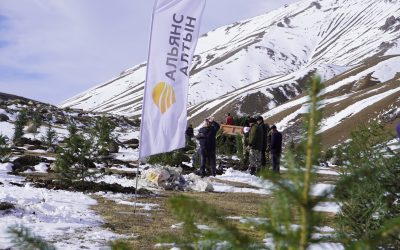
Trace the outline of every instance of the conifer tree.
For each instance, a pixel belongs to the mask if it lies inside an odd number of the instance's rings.
[[[320,100],[319,94],[323,86],[320,82],[320,78],[315,76],[311,80],[309,91],[310,100],[308,105],[309,111],[305,116],[305,139],[299,148],[304,150],[301,158],[295,155],[299,153],[288,153],[285,160],[288,171],[284,177],[273,175],[267,175],[265,176],[275,184],[274,193],[275,198],[267,204],[264,210],[269,219],[265,224],[261,226],[271,236],[276,249],[298,249],[305,250],[310,244],[318,241],[311,238],[320,222],[320,215],[312,210],[318,203],[325,199],[328,194],[326,193],[318,197],[312,197],[310,194],[312,184],[315,183],[315,174],[313,168],[317,162],[320,154],[320,138],[317,134],[321,119],[321,110],[318,105]],[[299,223],[298,227],[294,226],[297,216],[299,219]]]
[[[102,116],[102,117],[96,120],[93,128],[90,132],[92,136],[95,143],[94,146],[96,151],[99,156],[106,156],[108,155],[110,150],[109,151],[110,144],[113,140],[114,139],[112,135],[112,133],[116,126],[113,122],[109,120],[106,116]]]
[[[42,124],[42,117],[40,113],[36,110],[30,112],[30,127],[31,131],[27,131],[34,134],[34,138],[35,138],[37,133],[39,133],[38,129],[39,129]],[[29,130],[29,127],[28,128]]]
[[[43,136],[42,136],[41,140],[45,146],[46,145],[49,149],[55,149],[55,145],[57,142],[57,134],[55,130],[53,128],[51,120],[50,120],[48,124],[47,131],[46,129],[46,134]]]
[[[373,123],[368,125],[362,125],[357,131],[352,133],[350,143],[343,146],[343,165],[341,168],[341,175],[335,189],[335,196],[342,205],[340,212],[337,216],[337,221],[340,237],[344,243],[349,248],[367,246],[371,249],[397,249],[400,244],[400,226],[396,229],[393,225],[393,221],[400,221],[400,181],[400,154],[387,149],[386,142],[393,137],[385,129],[383,125],[378,123]]]
[[[14,132],[14,136],[13,140],[14,142],[19,139],[24,135],[24,130],[23,132],[24,127],[27,123],[27,113],[26,109],[22,109],[18,114],[14,125],[15,129]]]
[[[39,128],[42,124],[42,117],[40,113],[39,114],[38,110],[35,110],[32,115],[32,122],[36,128]]]
[[[40,237],[33,234],[30,230],[25,227],[21,226],[16,226],[8,228],[8,234],[12,235],[11,236],[11,242],[13,245],[13,249],[40,250],[55,250],[56,248],[51,244],[47,242]]]
[[[4,160],[5,156],[7,159],[7,157],[11,152],[11,150],[8,144],[7,145],[8,139],[5,135],[0,134],[0,162]]]
[[[60,148],[57,153],[56,164],[56,171],[59,179],[70,182],[78,180],[84,182],[88,179],[95,179],[98,177],[98,173],[95,171],[91,171],[90,166],[94,157],[92,148],[91,141],[86,139],[82,134],[78,132],[77,126],[71,121],[68,127],[69,137],[65,141],[66,145]]]
[[[236,138],[236,146],[237,152],[237,156],[242,162],[244,158],[243,145],[243,135],[239,134],[237,134],[235,140]]]

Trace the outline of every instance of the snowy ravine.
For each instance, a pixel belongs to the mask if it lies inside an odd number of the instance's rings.
[[[123,237],[101,228],[103,221],[100,216],[91,210],[90,206],[95,205],[97,201],[82,193],[57,190],[51,190],[40,188],[34,188],[28,183],[24,182],[24,178],[7,174],[11,169],[11,163],[0,164],[0,201],[13,204],[16,208],[11,211],[0,211],[0,249],[11,247],[10,236],[6,230],[11,226],[22,225],[30,229],[35,234],[54,244],[59,249],[99,249],[107,247],[109,241],[121,237]]]

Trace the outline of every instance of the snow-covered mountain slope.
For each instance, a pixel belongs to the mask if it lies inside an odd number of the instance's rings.
[[[302,94],[305,88],[308,77],[314,72],[318,72],[333,91],[327,91],[351,106],[354,99],[353,92],[358,92],[357,86],[369,86],[370,90],[379,92],[391,82],[393,86],[399,83],[396,73],[400,71],[400,8],[399,1],[381,0],[303,0],[263,15],[222,27],[203,35],[199,40],[191,71],[189,101],[189,117],[194,124],[198,123],[207,115],[213,114],[222,119],[224,112],[240,114],[264,114],[269,117],[270,112],[281,113],[285,110],[280,105]],[[95,87],[64,102],[62,106],[102,112],[109,112],[132,116],[140,115],[145,78],[146,64],[141,64],[125,71],[117,78]],[[276,114],[271,121],[285,123],[289,118],[278,120]],[[394,87],[392,94],[399,96]],[[339,89],[347,89],[339,94]]]

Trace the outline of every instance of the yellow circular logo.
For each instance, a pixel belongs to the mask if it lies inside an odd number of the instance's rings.
[[[154,88],[152,94],[153,101],[155,104],[160,110],[162,114],[164,113],[176,102],[175,95],[173,88],[171,85],[164,82],[159,82]]]

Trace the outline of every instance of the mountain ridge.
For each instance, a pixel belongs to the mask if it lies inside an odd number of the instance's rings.
[[[306,83],[312,72],[318,73],[324,81],[345,85],[359,84],[365,80],[367,85],[379,91],[380,85],[371,83],[375,81],[384,84],[391,81],[398,82],[395,72],[400,72],[400,33],[400,4],[392,1],[362,0],[303,0],[259,16],[218,28],[204,35],[199,39],[192,65],[189,92],[188,115],[190,122],[198,125],[207,115],[213,115],[222,120],[225,113],[230,112],[239,115],[247,115],[262,114],[273,123],[283,123],[268,116],[269,112],[305,93]],[[146,67],[143,63],[125,71],[113,80],[102,84],[67,100],[60,106],[79,108],[86,110],[108,112],[131,116],[140,116]],[[357,90],[348,86],[342,95],[354,96]],[[356,74],[361,67],[366,69]],[[384,60],[388,55],[392,59]],[[281,125],[283,130],[289,127]],[[345,77],[348,81],[342,82]]]

